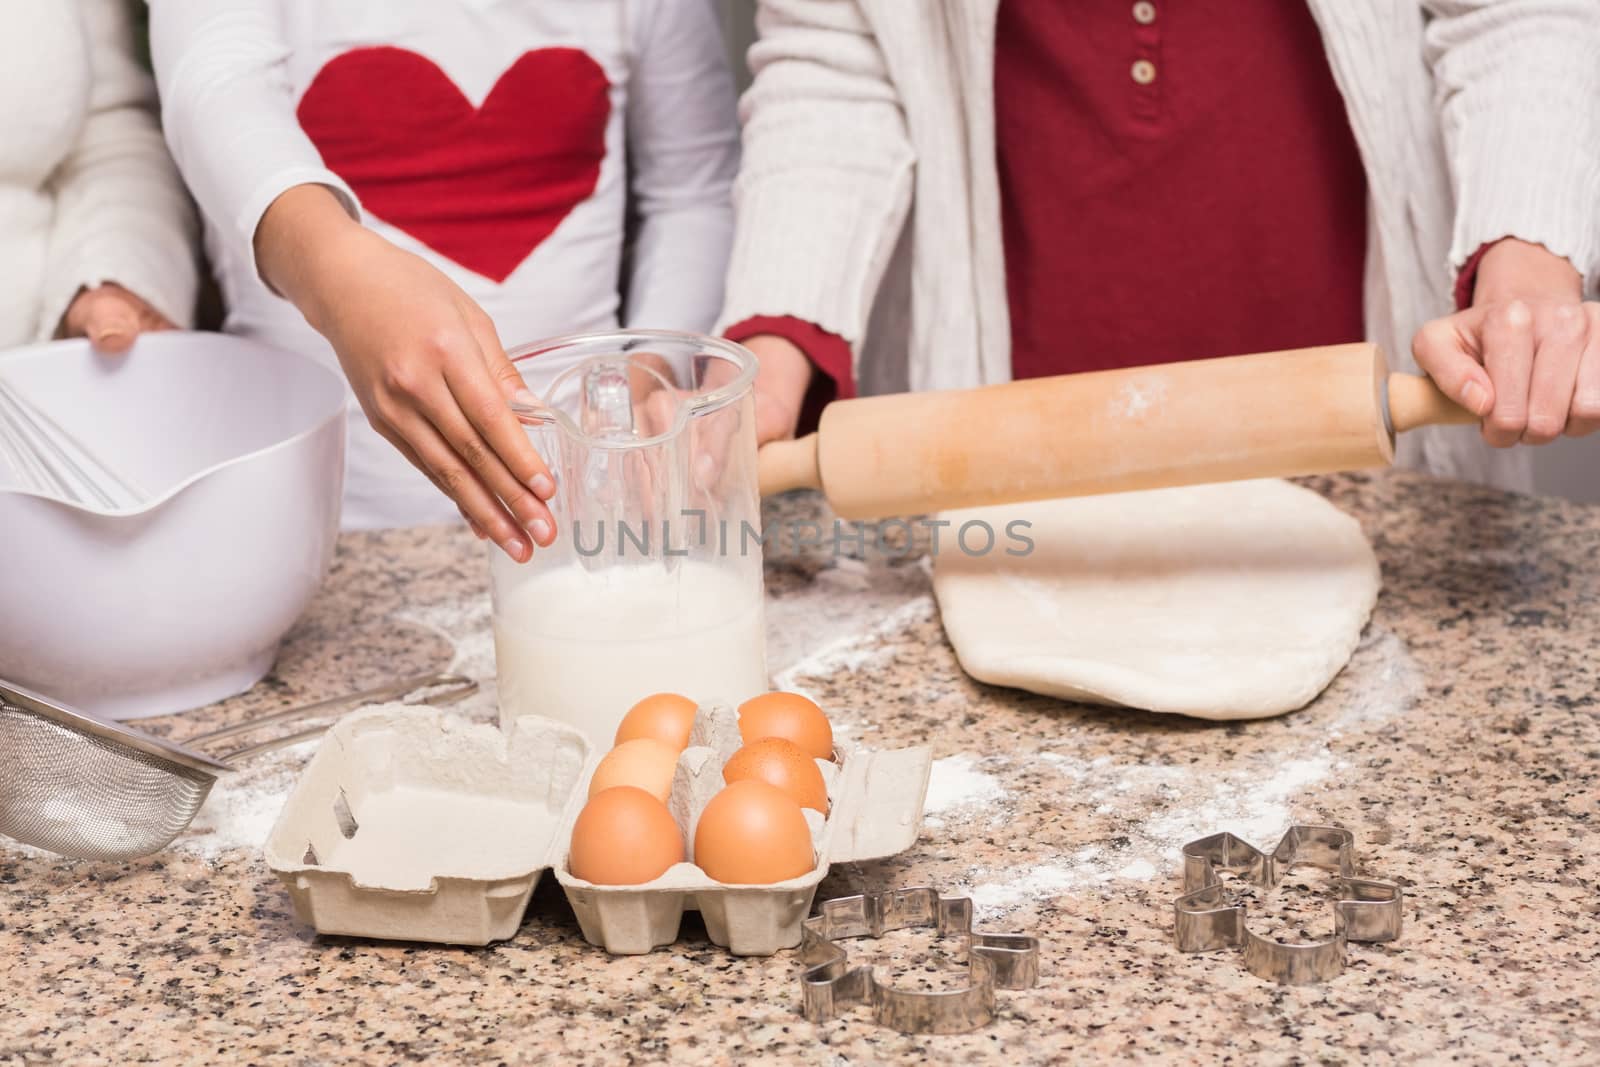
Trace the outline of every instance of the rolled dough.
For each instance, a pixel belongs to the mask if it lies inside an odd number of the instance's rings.
[[[1378,563],[1357,522],[1311,491],[1274,479],[953,511],[940,516],[951,522],[934,560],[934,587],[945,628],[964,670],[978,680],[1069,699],[1214,719],[1262,718],[1301,708],[1325,688],[1352,655],[1381,585]],[[996,533],[995,549],[979,556],[962,551],[953,536],[971,521],[985,521]],[[1007,555],[1007,526],[1019,519],[1032,525],[1019,531],[1036,545],[1028,555]],[[974,526],[965,539],[974,553],[984,546],[983,530]]]

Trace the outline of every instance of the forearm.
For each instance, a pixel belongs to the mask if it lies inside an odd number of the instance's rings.
[[[329,293],[329,282],[344,277],[360,277],[360,249],[367,239],[383,241],[352,219],[334,193],[321,184],[301,184],[286,190],[267,207],[255,232],[253,244],[258,271],[269,286],[296,306],[315,329],[325,329],[324,307]]]
[[[198,280],[195,246],[197,234],[193,212],[154,128],[140,128],[126,121],[114,125],[103,122],[95,124],[95,144],[85,147],[57,175],[54,224],[52,229],[39,327],[43,335],[54,331],[75,294],[108,282],[119,284],[151,305],[170,321],[185,326],[192,320]]]
[[[755,81],[743,101],[745,154],[735,192],[738,220],[721,323],[725,326],[757,315],[794,315],[855,343],[862,338],[875,294],[911,205],[914,155],[901,104],[872,27],[853,0],[761,0],[761,38],[750,54]]]
[[[306,185],[320,185],[334,192],[347,217],[360,217],[355,195],[326,165],[295,119],[293,89],[285,69],[289,50],[283,36],[281,13],[272,0],[151,0],[151,41],[155,70],[161,93],[165,131],[172,154],[201,208],[224,240],[247,248],[254,240],[265,212],[287,191]]]
[[[120,0],[97,0],[81,4],[94,72],[87,114],[71,149],[50,178],[55,205],[39,327],[41,337],[55,333],[68,306],[78,292],[109,282],[119,283],[155,307],[167,320],[187,324],[192,314],[197,284],[195,253],[196,226],[191,206],[163,143],[154,117],[155,93],[150,77],[135,62],[131,28]]]
[[[1508,236],[1539,244],[1573,264],[1592,291],[1600,277],[1600,110],[1595,107],[1600,91],[1600,7],[1591,0],[1423,0],[1430,14],[1427,56],[1457,200],[1451,262],[1457,270],[1481,247]]]

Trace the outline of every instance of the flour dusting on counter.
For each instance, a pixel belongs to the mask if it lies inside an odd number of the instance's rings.
[[[820,647],[804,651],[795,647],[793,635],[786,632],[775,641],[772,636],[775,628],[771,618],[773,605],[768,604],[769,662],[775,689],[803,690],[803,680],[809,678],[827,678],[842,672],[854,673],[882,663],[893,655],[889,640],[900,635],[913,626],[933,617],[935,609],[931,595],[924,594],[894,609],[869,628],[840,637],[834,636]],[[826,632],[837,634],[836,628]]]
[[[965,893],[973,899],[975,909],[980,916],[1003,914],[1035,900],[1046,899],[1101,880],[1097,875],[1094,861],[1100,850],[1093,847],[1080,850],[1073,855],[1069,863],[1044,864],[1029,868],[1003,882],[988,882],[972,886]]]
[[[295,784],[319,742],[314,740],[239,763],[237,772],[221,776],[194,822],[171,846],[177,850],[213,861],[233,852],[259,852]],[[496,714],[495,672],[489,596],[476,593],[448,602],[410,609],[396,618],[436,631],[453,644],[456,654],[448,669],[479,680],[480,691],[450,707],[454,711],[472,718],[489,719]]]
[[[449,669],[479,681],[480,687],[477,693],[451,706],[460,712],[475,718],[496,718],[498,705],[491,599],[485,594],[464,596],[456,601],[410,609],[400,617],[439,633],[454,645],[455,657]]]
[[[1345,671],[1335,682],[1343,690],[1329,736],[1337,739],[1345,729],[1368,723],[1389,720],[1410,708],[1422,697],[1426,689],[1425,679],[1400,637],[1385,627],[1374,625],[1367,632]]]
[[[1116,839],[1115,846],[1090,843],[1064,857],[1014,869],[975,868],[967,874],[967,888],[982,911],[1001,914],[1073,891],[1173,877],[1185,842],[1228,829],[1260,847],[1270,848],[1292,822],[1311,816],[1305,801],[1341,767],[1329,745],[1345,729],[1391,719],[1410,709],[1424,690],[1423,678],[1400,639],[1386,628],[1373,628],[1328,696],[1328,709],[1319,716],[1317,704],[1303,713],[1312,729],[1282,749],[1241,764],[1199,769],[1189,764],[1154,761],[1132,763],[1047,750],[1030,756],[984,760],[996,773],[980,772],[973,757],[959,756],[935,762],[925,822],[939,830],[952,821],[950,813],[986,811],[985,786],[993,785],[992,815],[998,816],[1007,798],[999,782],[1022,771],[1037,777],[1043,793],[1068,798],[1072,809],[1093,816],[1097,834]],[[1107,820],[1116,828],[1113,834],[1104,834]]]
[[[1044,775],[1045,789],[1071,798],[1074,805],[1117,822],[1117,845],[1089,844],[1061,859],[1027,867],[1018,872],[979,867],[968,874],[969,891],[984,911],[1002,913],[1075,890],[1104,887],[1116,882],[1146,882],[1174,871],[1183,843],[1220,830],[1230,830],[1251,841],[1270,845],[1296,817],[1295,802],[1327,776],[1333,763],[1326,751],[1309,757],[1287,760],[1274,772],[1251,766],[1221,774],[1161,763],[1119,764],[1104,756],[1085,761],[1046,751],[1034,757],[1055,773]],[[1131,821],[1123,823],[1116,817],[1125,811]],[[1141,812],[1154,812],[1140,821]]]
[[[215,859],[231,852],[260,850],[301,772],[315,750],[317,741],[313,740],[242,764],[237,773],[220,777],[191,826],[175,840],[172,847],[179,851],[209,859]]]
[[[933,762],[924,805],[925,822],[930,817],[936,819],[953,812],[965,810],[997,819],[1002,813],[1010,798],[997,777],[978,769],[978,760],[970,754],[960,754]]]

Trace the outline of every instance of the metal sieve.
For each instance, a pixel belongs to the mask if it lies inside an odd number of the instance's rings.
[[[478,689],[477,681],[455,674],[433,673],[403,679],[392,684],[287,709],[195,737],[180,745],[60,704],[31,691],[0,680],[0,833],[31,846],[79,859],[122,860],[151,854],[165,847],[194,820],[219,775],[234,769],[231,763],[290,745],[324,733],[328,723],[212,757],[194,748],[269,726],[299,721],[350,706],[392,700],[431,689],[414,703],[437,705],[458,701]]]

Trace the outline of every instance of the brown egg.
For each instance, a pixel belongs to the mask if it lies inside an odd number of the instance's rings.
[[[678,755],[677,751],[652,738],[639,738],[619,744],[600,761],[592,775],[588,796],[592,797],[606,789],[622,786],[633,786],[644,790],[665,803],[670,796]]]
[[[702,813],[695,832],[695,863],[711,878],[726,885],[768,885],[803,875],[814,869],[815,859],[809,827],[798,803],[784,791],[763,781],[744,780],[728,785],[713,797]]]
[[[622,785],[592,796],[574,823],[569,850],[569,871],[576,877],[598,885],[638,885],[655,879],[685,858],[684,836],[664,803],[644,790]]]
[[[641,700],[633,706],[620,722],[614,738],[614,744],[619,745],[626,741],[644,737],[652,738],[680,752],[687,747],[697,708],[693,700],[674,693],[657,693]]]
[[[827,814],[828,802],[825,781],[814,759],[792,742],[780,737],[769,737],[747,744],[733,755],[724,766],[723,776],[726,783],[750,779],[763,781],[784,791],[803,807]]]
[[[746,701],[738,710],[740,732],[745,744],[769,737],[779,737],[789,740],[814,758],[829,760],[833,759],[833,740],[831,727],[826,717],[817,704],[801,694],[786,692],[770,692]]]

